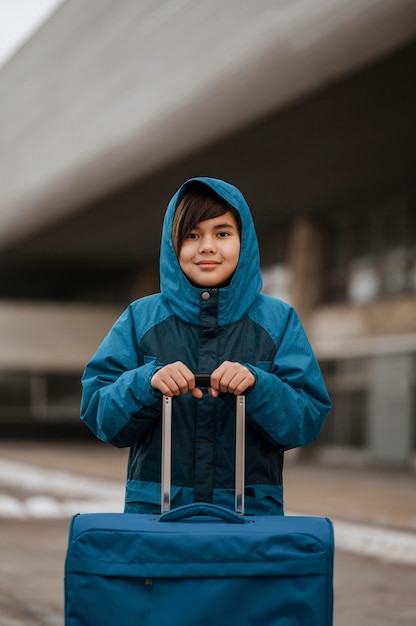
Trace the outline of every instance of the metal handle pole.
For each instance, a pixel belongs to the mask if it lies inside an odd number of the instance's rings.
[[[172,433],[172,398],[164,395],[162,402],[162,452],[161,475],[161,512],[163,513],[169,511],[171,507],[171,477]]]
[[[245,479],[245,395],[240,395],[236,397],[236,443],[235,466],[235,512],[244,515],[244,501]]]
[[[172,453],[172,397],[167,396],[163,396],[162,405],[162,451],[161,474],[161,512],[164,513],[171,509],[171,475]],[[236,423],[235,430],[236,434],[235,469],[235,512],[244,515],[245,466],[245,395],[240,395],[236,397]]]

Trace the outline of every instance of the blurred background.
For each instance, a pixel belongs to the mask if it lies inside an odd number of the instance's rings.
[[[48,1],[22,39],[2,57],[0,75],[0,419],[2,438],[62,436],[70,439],[89,435],[79,420],[80,378],[84,365],[129,301],[158,290],[158,253],[163,214],[171,196],[186,179],[199,174],[222,178],[240,187],[253,211],[261,247],[264,291],[292,303],[299,312],[323,370],[335,406],[318,443],[310,447],[309,454],[354,464],[416,468],[416,89],[416,3],[412,0],[236,0],[145,0]],[[18,9],[20,27],[38,2],[1,2],[3,38],[14,29],[7,9]]]
[[[416,237],[416,0],[11,0],[0,0],[0,555],[0,619],[2,626],[63,626],[63,573],[69,518],[78,511],[122,511],[127,452],[97,442],[79,419],[80,379],[85,364],[129,301],[159,290],[158,261],[161,226],[168,200],[187,178],[202,175],[223,178],[240,188],[252,209],[259,236],[265,291],[296,306],[320,363],[334,406],[318,442],[286,456],[285,497],[287,512],[332,517],[335,527],[335,626],[398,626],[416,623]]]

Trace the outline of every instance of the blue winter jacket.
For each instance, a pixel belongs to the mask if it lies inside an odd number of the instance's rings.
[[[245,508],[247,514],[283,514],[282,468],[284,450],[305,445],[317,438],[331,405],[318,365],[297,314],[288,304],[259,292],[262,287],[257,237],[248,205],[237,188],[220,180],[209,178],[198,178],[239,211],[242,225],[240,258],[230,285],[219,289],[201,289],[190,284],[180,267],[173,248],[171,233],[175,208],[189,181],[182,186],[169,203],[163,224],[160,257],[161,292],[135,301],[122,314],[87,365],[82,379],[83,387],[81,417],[97,437],[118,447],[130,447],[125,503],[125,512],[147,512],[160,510],[161,416],[161,394],[152,388],[151,379],[156,370],[165,364],[180,360],[194,372],[211,372],[225,360],[240,362],[249,368],[256,380],[254,388],[247,393],[246,472]],[[186,394],[173,400],[172,467],[172,507],[196,501],[212,502],[232,508],[234,504],[235,420],[233,398],[227,395],[214,399],[206,393],[201,400]]]

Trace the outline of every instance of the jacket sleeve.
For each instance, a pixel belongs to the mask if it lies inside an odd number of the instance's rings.
[[[327,415],[332,405],[324,383],[320,369],[302,325],[294,309],[290,308],[285,328],[277,347],[274,358],[267,371],[259,366],[247,365],[256,378],[255,388],[247,394],[247,411],[253,420],[252,425],[274,444],[285,449],[303,446],[317,439]]]
[[[99,439],[113,444],[119,447],[129,446],[144,437],[160,415],[160,394],[152,388],[150,382],[154,373],[161,365],[154,359],[140,365],[137,347],[137,342],[130,306],[117,321],[85,368],[82,378],[81,418]]]

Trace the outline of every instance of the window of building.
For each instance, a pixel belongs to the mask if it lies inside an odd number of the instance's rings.
[[[47,399],[48,413],[49,417],[56,419],[76,415],[79,413],[79,409],[81,393],[81,385],[79,376],[60,374],[49,374],[47,381]]]
[[[380,206],[350,210],[335,214],[329,226],[330,253],[328,257],[328,279],[327,300],[332,302],[343,301],[360,304],[372,301],[380,297],[409,292],[416,293],[416,199],[400,199]]]
[[[320,438],[320,442],[326,445],[361,449],[367,446],[367,432],[368,412],[367,408],[368,396],[368,364],[366,359],[349,359],[338,361],[325,362],[321,365],[327,388],[333,403],[333,407],[330,416],[324,425]]]
[[[262,269],[263,287],[263,292],[276,298],[289,302],[290,300],[290,289],[291,275],[289,266],[284,264],[275,264]]]
[[[271,228],[262,230],[259,239],[261,247],[262,272],[263,284],[263,292],[267,294],[285,301],[290,301],[290,294],[291,272],[287,261],[288,251],[288,243],[291,225],[291,221],[283,220],[275,229]]]
[[[9,422],[30,420],[39,421],[53,421],[78,418],[81,393],[80,380],[79,375],[71,374],[65,374],[25,372],[0,372],[0,422],[5,423]]]
[[[19,409],[30,406],[30,381],[28,375],[21,373],[12,373],[0,372],[0,415],[12,407],[15,409]]]

